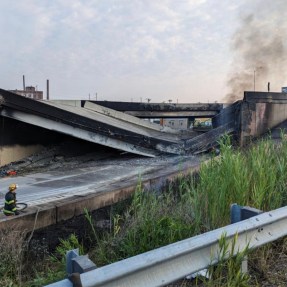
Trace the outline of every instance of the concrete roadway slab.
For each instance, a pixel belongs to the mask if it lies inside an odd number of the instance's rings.
[[[76,215],[82,214],[85,207],[91,210],[106,206],[128,197],[133,192],[140,180],[145,187],[158,187],[163,185],[168,179],[172,179],[183,173],[189,173],[190,171],[198,168],[200,161],[200,157],[188,156],[175,156],[175,157],[153,158],[134,158],[129,160],[96,162],[93,166],[84,168],[78,168],[71,170],[62,170],[31,174],[26,176],[7,177],[0,179],[0,206],[4,205],[4,196],[8,188],[11,183],[17,183],[19,186],[17,194],[17,200],[28,204],[27,211],[20,216],[14,217],[7,217],[2,214],[0,216],[0,225],[4,221],[21,218],[23,219],[28,215],[34,215],[28,221],[32,222],[36,211],[43,215],[42,222],[35,228],[40,228],[72,217]]]

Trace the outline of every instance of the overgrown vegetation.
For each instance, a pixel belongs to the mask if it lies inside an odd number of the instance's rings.
[[[13,226],[10,228],[0,231],[0,279],[1,277],[0,283],[0,287],[14,286],[14,282],[22,282],[22,271],[24,263],[23,256],[24,251],[25,253],[25,242],[26,232],[15,231]]]
[[[220,143],[221,156],[212,158],[207,162],[203,163],[197,176],[192,175],[178,179],[177,187],[171,185],[167,192],[144,192],[140,185],[125,209],[121,207],[119,213],[116,207],[113,212],[111,230],[103,234],[98,232],[93,220],[88,211],[84,212],[91,229],[90,237],[94,248],[85,251],[96,264],[100,266],[138,254],[223,226],[230,224],[230,204],[234,203],[251,206],[264,211],[271,210],[286,205],[287,193],[286,183],[287,173],[287,141],[283,138],[280,145],[276,145],[269,139],[262,140],[252,146],[248,150],[234,149],[231,144],[229,137],[224,137]],[[243,252],[232,259],[223,261],[218,266],[210,268],[211,280],[205,282],[205,286],[256,286],[256,281],[253,277],[251,285],[250,277],[240,272],[239,267],[242,260],[247,253]],[[8,262],[1,260],[0,276],[9,282],[4,286],[21,286],[16,284],[20,280],[18,267],[21,263],[21,255],[13,263],[17,271],[12,272]],[[72,249],[77,245],[84,252],[83,248],[76,238],[71,238],[67,241],[62,241],[60,247],[61,251],[57,259],[58,264],[51,265],[51,257],[46,261],[53,267],[48,275],[55,274],[55,266],[63,271],[63,255],[66,250]],[[275,246],[271,244],[252,252],[252,258],[261,269],[260,271],[253,269],[258,274],[265,273],[267,264],[264,260],[271,254],[267,251]],[[280,244],[282,253],[287,254],[285,241]],[[226,251],[226,244],[222,238],[221,244],[222,252]],[[4,252],[11,252],[1,248],[0,257],[5,259]],[[39,286],[35,279],[26,286]],[[260,256],[264,257],[258,265]],[[42,272],[37,278],[43,278]]]
[[[211,266],[208,270],[208,281],[203,277],[204,286],[209,287],[220,287],[224,286],[233,287],[248,287],[250,282],[250,276],[246,273],[242,272],[242,263],[246,257],[249,253],[248,249],[248,245],[240,252],[237,253],[236,246],[237,240],[237,236],[234,237],[231,242],[228,242],[226,238],[226,234],[222,234],[221,238],[219,240],[219,254],[215,255],[218,260],[218,264]]]
[[[286,188],[287,164],[287,141],[283,140],[280,146],[275,145],[271,140],[263,140],[250,147],[248,151],[234,150],[231,145],[229,136],[221,140],[221,157],[213,159],[207,163],[202,165],[200,172],[200,181],[196,184],[192,185],[190,193],[191,199],[195,201],[193,205],[197,220],[201,226],[203,232],[229,224],[230,204],[235,203],[242,205],[247,205],[265,211],[275,209],[286,204],[287,189]]]
[[[192,226],[194,219],[194,215],[187,201],[182,200],[181,196],[175,195],[171,192],[158,195],[151,192],[144,193],[140,187],[134,194],[132,202],[128,209],[122,215],[116,214],[113,218],[113,229],[112,233],[105,234],[103,240],[100,240],[100,245],[91,254],[92,259],[99,265],[101,265],[142,253],[149,250],[178,241],[184,238],[191,237],[194,233]]]
[[[35,278],[29,282],[27,286],[34,287],[40,287],[51,283],[57,280],[61,280],[65,278],[66,266],[66,254],[68,250],[78,249],[80,255],[84,255],[84,249],[82,244],[78,241],[77,237],[73,233],[66,240],[60,239],[60,243],[57,247],[54,254],[49,256],[46,260],[43,265],[44,268],[39,270],[34,269]]]

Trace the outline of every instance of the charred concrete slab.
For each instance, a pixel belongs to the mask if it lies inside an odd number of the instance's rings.
[[[237,130],[235,125],[233,121],[228,123],[220,126],[214,129],[208,131],[191,139],[186,140],[182,143],[180,144],[176,144],[168,146],[162,147],[162,151],[168,152],[171,153],[180,150],[182,150],[182,154],[196,154],[208,151],[210,149],[219,145],[219,141],[222,136],[226,134],[235,134]]]
[[[213,147],[218,146],[219,139],[225,134],[231,134],[237,142],[239,136],[238,132],[240,123],[239,121],[240,115],[241,101],[232,104],[221,111],[217,116],[213,117],[213,122],[214,128],[204,133],[185,140],[180,143],[173,144],[168,146],[159,146],[163,152],[174,153],[180,151],[184,154],[195,154],[203,152],[208,150]]]
[[[152,118],[159,117],[163,118],[184,117],[212,117],[218,114],[224,107],[224,105],[219,103],[204,104],[204,103],[185,104],[163,103],[141,103],[123,102],[101,101],[92,101],[93,103],[115,110],[119,111],[124,112],[131,115],[142,118]],[[82,101],[82,106],[85,106],[85,101]]]
[[[227,124],[232,123],[234,124],[236,129],[240,128],[239,127],[240,122],[239,120],[240,116],[240,112],[242,101],[237,101],[227,106],[223,109],[217,115],[212,118],[212,123],[214,128],[216,128]]]
[[[180,134],[181,132],[180,130],[176,130],[168,127],[153,123],[149,121],[146,121],[134,116],[105,107],[93,103],[88,101],[86,101],[84,105],[84,108],[99,113],[118,119],[144,127],[150,129],[162,132],[165,132],[175,134]]]
[[[128,111],[124,113],[126,113],[133,116],[141,118],[211,118],[217,115],[217,112],[213,111],[180,111],[182,112],[174,111]]]
[[[282,104],[286,104],[287,98],[287,94],[285,93],[265,92],[261,92],[245,91],[243,100],[247,102],[260,103],[271,103]]]
[[[224,135],[232,134],[232,133],[236,132],[236,128],[233,121],[228,123],[227,123],[209,131],[192,139],[186,141],[184,149],[185,149],[186,153],[195,154],[200,153],[206,151],[215,146],[218,146],[220,138]]]

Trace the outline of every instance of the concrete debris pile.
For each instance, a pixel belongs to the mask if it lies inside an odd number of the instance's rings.
[[[101,150],[100,152],[99,150],[93,151],[91,149],[92,147],[88,145],[84,145],[84,150],[81,149],[81,143],[65,142],[64,143],[47,147],[43,150],[28,157],[22,159],[22,160],[13,162],[0,168],[0,177],[13,176],[18,175],[22,175],[44,171],[78,167],[90,164],[95,161],[105,158],[112,154]],[[95,149],[95,145],[93,148]],[[115,152],[115,156],[117,156]]]

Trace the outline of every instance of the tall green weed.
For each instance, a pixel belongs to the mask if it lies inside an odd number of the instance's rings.
[[[203,232],[229,224],[230,212],[230,206],[233,202],[243,206],[250,206],[265,211],[275,209],[280,207],[286,202],[287,150],[286,140],[283,139],[281,146],[274,145],[271,139],[265,139],[258,142],[247,150],[234,149],[231,145],[229,137],[220,141],[221,151],[221,156],[218,158],[213,158],[209,162],[202,164],[200,171],[200,179],[197,185],[192,186],[195,204],[195,215],[200,218],[201,228]]]
[[[125,258],[151,250],[180,240],[194,235],[194,217],[192,209],[189,203],[180,196],[176,196],[172,193],[162,194],[159,195],[152,192],[146,192],[139,188],[133,195],[131,204],[124,214],[114,216],[113,221],[113,234],[107,235],[104,240],[105,244],[104,247],[101,242],[101,247],[105,249],[105,255],[108,256],[108,262]],[[98,264],[103,264],[103,256],[99,249],[97,249],[92,256]]]

